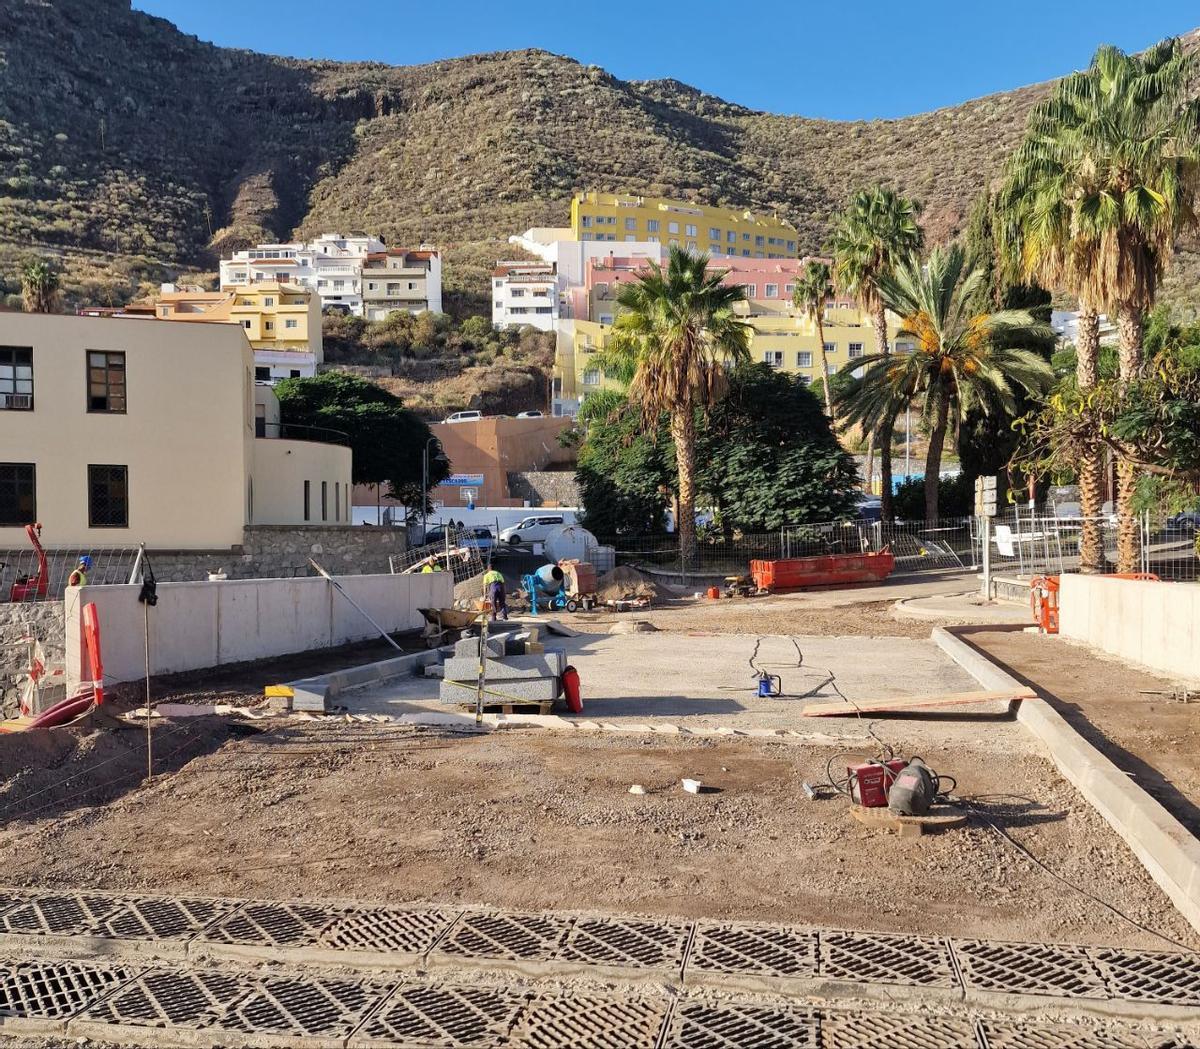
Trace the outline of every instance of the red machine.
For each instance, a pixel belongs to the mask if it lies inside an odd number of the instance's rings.
[[[21,602],[45,598],[48,588],[48,568],[46,555],[39,541],[41,527],[39,523],[25,526],[25,531],[37,554],[38,568],[36,575],[19,575],[10,586],[9,602]]]
[[[895,568],[895,558],[888,548],[880,551],[862,554],[839,554],[776,560],[753,560],[750,564],[750,571],[757,589],[776,592],[809,587],[836,586],[858,583],[883,581]]]
[[[871,761],[847,767],[850,794],[853,801],[857,804],[870,808],[887,806],[889,792],[898,775],[908,763],[906,759],[894,758],[885,762]]]
[[[581,695],[579,674],[574,666],[566,666],[562,676],[562,686],[568,708],[573,713],[577,714],[582,713],[583,707]]]

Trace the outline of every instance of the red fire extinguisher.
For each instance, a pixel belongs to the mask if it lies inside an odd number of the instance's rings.
[[[562,677],[563,690],[568,708],[573,714],[580,714],[583,710],[580,688],[580,681],[578,673],[574,666],[568,665],[563,672]]]

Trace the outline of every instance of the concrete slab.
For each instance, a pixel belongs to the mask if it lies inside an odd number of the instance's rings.
[[[1014,624],[1031,625],[1032,620],[1028,605],[1023,607],[1009,603],[990,602],[983,599],[978,591],[956,594],[918,596],[901,599],[895,603],[895,613],[898,617],[967,624]]]

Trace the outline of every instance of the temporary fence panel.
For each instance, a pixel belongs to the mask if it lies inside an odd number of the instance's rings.
[[[426,566],[435,571],[446,571],[452,573],[455,583],[474,578],[484,571],[486,563],[490,562],[491,547],[488,540],[479,539],[471,528],[450,528],[445,529],[444,538],[436,542],[423,545],[389,557],[389,566],[392,574],[403,574],[419,572]]]
[[[31,547],[0,551],[0,602],[14,601],[29,602],[62,599],[64,591],[82,556],[91,558],[91,566],[85,570],[90,585],[104,585],[128,582],[138,554],[136,547],[43,547],[46,569],[44,584],[41,580],[41,561],[37,552]]]

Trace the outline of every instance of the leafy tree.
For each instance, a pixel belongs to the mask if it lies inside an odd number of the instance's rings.
[[[1014,419],[1019,412],[1014,387],[1036,394],[1048,388],[1054,376],[1048,364],[1038,354],[1014,345],[1044,337],[1045,329],[1023,310],[974,315],[970,309],[985,275],[979,268],[967,272],[965,250],[959,245],[934,250],[924,263],[914,258],[900,264],[893,274],[882,276],[876,287],[882,303],[902,318],[902,333],[916,341],[915,351],[904,355],[875,354],[854,363],[853,368],[865,368],[865,373],[844,399],[842,408],[849,419],[876,430],[884,419],[892,419],[914,399],[920,402],[922,419],[930,433],[925,469],[925,520],[935,521],[939,514],[939,475],[945,438],[973,409]]]
[[[655,433],[648,433],[637,412],[629,410],[630,406],[623,394],[604,391],[586,398],[581,410],[592,407],[585,438],[579,452],[576,474],[582,503],[584,524],[597,535],[606,537],[622,535],[633,536],[660,534],[664,531],[665,514],[670,502],[676,476],[666,421],[662,420]],[[602,396],[612,408],[614,399],[621,403],[617,410],[598,410]]]
[[[939,478],[938,485],[939,494],[938,501],[941,513],[954,517],[971,516],[974,512],[974,482],[976,475],[964,470],[956,476]],[[921,520],[925,513],[926,486],[923,479],[909,478],[897,485],[895,501],[896,513],[907,520]]]
[[[1097,386],[1095,314],[1101,307],[1116,315],[1120,341],[1120,382],[1128,386],[1140,377],[1143,361],[1143,316],[1152,305],[1177,236],[1196,226],[1199,104],[1188,96],[1196,62],[1174,38],[1133,56],[1108,46],[1098,49],[1089,68],[1062,80],[1051,97],[1032,111],[1025,139],[1011,164],[1003,196],[1014,234],[1011,238],[1027,272],[1039,270],[1052,279],[1062,279],[1081,300],[1077,387],[1084,392]],[[1135,516],[1136,467],[1132,461],[1118,461],[1118,566],[1123,572],[1136,568],[1140,535]],[[1098,508],[1098,453],[1094,446],[1082,461],[1080,480],[1085,513]],[[1084,564],[1098,564],[1098,537],[1093,529],[1082,538]]]
[[[60,278],[57,269],[47,260],[38,258],[26,261],[21,267],[20,276],[24,310],[33,313],[52,313],[56,307],[60,288]]]
[[[818,260],[810,260],[796,283],[793,294],[793,302],[796,308],[816,326],[819,354],[821,364],[822,386],[827,415],[833,420],[833,401],[830,385],[826,380],[829,375],[828,359],[824,337],[824,313],[827,301],[832,291],[832,279],[830,265]]]
[[[340,431],[348,435],[353,456],[352,479],[355,483],[388,485],[388,496],[411,508],[420,506],[424,452],[432,431],[412,412],[405,408],[402,400],[373,383],[348,373],[326,372],[314,377],[281,380],[275,387],[281,406],[281,421],[286,425],[309,426]],[[449,462],[435,456],[431,445],[427,481],[430,489],[450,474]]]
[[[738,319],[733,307],[746,299],[743,287],[723,285],[721,272],[708,272],[708,255],[671,248],[666,268],[653,264],[635,280],[624,285],[618,296],[619,311],[608,347],[597,358],[597,366],[607,373],[627,381],[630,400],[639,407],[644,427],[654,427],[664,411],[669,417],[678,475],[678,523],[682,564],[693,564],[696,550],[695,517],[696,475],[696,409],[714,405],[723,391],[727,364],[749,360],[750,326]]]
[[[889,354],[885,307],[878,291],[879,282],[902,260],[921,249],[922,235],[917,219],[920,209],[918,204],[881,185],[854,193],[845,209],[836,219],[830,242],[834,258],[834,273],[837,285],[856,297],[861,308],[871,316],[879,355]],[[892,436],[894,417],[881,417],[877,420],[879,448],[883,483],[881,503],[883,517],[889,521],[893,516],[891,480]],[[871,454],[868,450],[868,478],[871,473]]]

